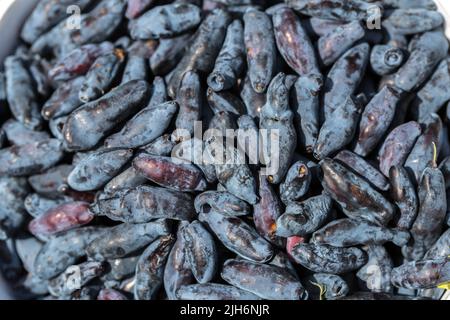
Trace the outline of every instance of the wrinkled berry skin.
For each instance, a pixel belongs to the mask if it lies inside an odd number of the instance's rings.
[[[97,215],[104,215],[115,221],[120,221],[128,223],[145,223],[155,219],[164,218],[179,220],[192,220],[195,214],[192,196],[188,194],[161,188],[142,185],[134,188],[126,189],[120,189],[112,193],[100,194],[91,208]]]
[[[440,258],[442,259],[430,260],[414,261],[406,263],[392,270],[392,282],[394,286],[409,289],[423,289],[434,288],[438,285],[450,281],[450,266],[448,258]]]
[[[214,191],[207,191],[200,194],[195,198],[195,203],[194,203],[197,213],[207,212],[211,209],[217,212],[225,215],[234,216],[243,216],[248,215],[251,211],[251,207],[244,201],[234,196],[230,193],[226,192]]]
[[[221,160],[216,161],[212,156],[208,156],[215,152],[215,145],[220,146],[218,151],[223,153],[223,159],[239,159],[240,155],[235,147],[223,146],[223,137],[226,133],[226,129],[237,127],[233,118],[226,112],[220,112],[211,119],[210,129],[214,129],[215,133],[210,136],[205,144],[207,148],[206,152],[207,156],[206,160],[210,161],[208,164],[214,165],[217,179],[226,189],[229,192],[235,196],[251,204],[255,204],[260,200],[256,194],[256,182],[252,172],[247,164],[242,162],[225,161]]]
[[[311,244],[299,244],[294,246],[290,254],[293,257],[294,261],[315,272],[322,272],[336,274],[342,274],[358,269],[367,262],[367,256],[363,251],[355,247],[345,248],[338,248],[327,245]]]
[[[270,265],[276,266],[285,269],[292,275],[296,278],[299,279],[299,277],[295,268],[288,255],[280,251],[274,257],[270,262]]]
[[[136,267],[135,283],[134,288],[134,298],[137,300],[150,300],[154,299],[155,295],[163,283],[163,279],[164,267],[171,249],[175,240],[172,235],[168,235],[159,238],[147,247],[140,258]]]
[[[86,248],[87,255],[95,260],[100,261],[110,259],[121,258],[137,250],[142,248],[151,243],[161,236],[167,236],[170,232],[168,222],[161,220],[143,224],[123,224],[107,229],[103,229],[103,234],[88,244]]]
[[[277,172],[269,177],[271,183],[276,184],[280,183],[289,169],[297,143],[297,137],[294,125],[294,115],[289,106],[289,91],[293,84],[291,80],[283,73],[279,73],[270,84],[267,95],[267,102],[262,108],[260,120],[260,129],[267,129],[267,138],[263,146],[265,155],[269,156],[273,152],[277,151],[271,150],[270,141],[271,130],[278,130],[279,151],[278,168]],[[272,165],[269,161],[266,165]]]
[[[302,161],[298,161],[294,163],[288,171],[285,179],[280,185],[280,196],[282,201],[286,204],[290,203],[289,202],[298,200],[302,197],[308,192],[311,182],[312,178],[312,174],[309,169],[307,165]]]
[[[328,159],[324,159],[321,163],[322,170],[324,175],[322,183],[324,188],[336,202],[338,202],[345,214],[352,218],[359,219],[364,219],[380,225],[386,225],[392,219],[394,212],[394,208],[390,202],[381,194],[373,188],[370,184],[335,161]]]
[[[48,286],[49,292],[54,296],[59,297],[63,297],[71,294],[78,289],[70,283],[71,279],[73,282],[73,273],[74,271],[68,268],[68,269],[57,277],[50,280]],[[101,262],[92,261],[88,261],[71,267],[77,267],[76,281],[82,286],[83,286],[93,279],[97,277],[102,274],[104,270]]]
[[[325,194],[314,197],[312,197],[300,203],[296,202],[292,202],[287,204],[285,212],[277,219],[276,226],[276,234],[283,237],[298,236],[305,236],[312,233],[320,228],[329,216],[332,209],[332,198]]]
[[[181,222],[178,228],[177,238],[169,254],[164,271],[163,279],[165,291],[170,300],[178,300],[178,292],[181,287],[195,283],[195,279],[187,259],[187,254],[185,248],[187,244],[182,234],[184,228],[190,223],[186,222]]]
[[[199,221],[195,221],[181,230],[185,241],[186,247],[185,247],[187,259],[193,274],[198,283],[208,283],[213,279],[218,269],[218,255],[215,242],[212,236]]]
[[[227,260],[224,265],[221,275],[224,280],[233,285],[239,288],[250,292],[264,299],[273,300],[307,300],[308,294],[299,281],[284,269],[275,266],[265,265],[243,260]]]
[[[35,89],[38,95],[45,98],[49,96],[52,90],[51,85],[52,87],[51,81],[47,74],[49,69],[50,69],[50,65],[42,59],[36,56],[29,64],[29,70],[35,85]]]
[[[365,282],[367,287],[373,292],[383,292],[388,293],[392,292],[391,275],[393,264],[392,260],[389,254],[383,246],[379,245],[369,245],[362,248],[367,252],[368,257],[368,261],[366,265],[361,268],[357,273],[357,277]]]
[[[332,221],[312,235],[312,242],[322,244],[328,244],[337,247],[345,247],[361,245],[383,244],[388,241],[395,243],[398,246],[406,245],[410,237],[408,232],[396,230],[378,226],[372,223],[364,221],[359,221],[346,218]]]
[[[344,297],[349,294],[350,290],[349,286],[344,279],[337,275],[324,273],[314,273],[313,275],[309,276],[303,281],[308,292],[310,299],[319,300],[336,300]],[[324,294],[320,292],[320,289],[317,285],[322,286],[325,290]]]
[[[69,116],[63,116],[58,118],[52,119],[49,122],[49,129],[53,136],[60,141],[64,142],[63,129],[68,117]]]
[[[447,208],[447,202],[445,188],[445,181],[442,172],[436,168],[428,167],[423,172],[418,188],[419,207],[417,217],[410,230],[413,242],[403,248],[403,255],[409,260],[418,260],[422,258],[439,237],[444,224]]]

